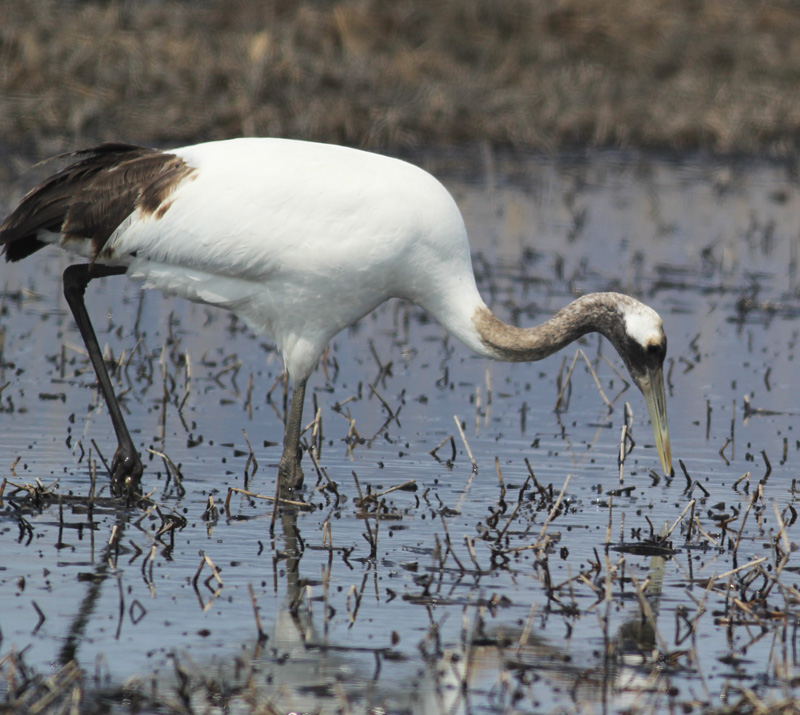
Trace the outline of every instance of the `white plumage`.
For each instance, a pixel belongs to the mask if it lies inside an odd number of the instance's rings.
[[[160,219],[133,214],[133,220],[111,236],[107,245],[112,261],[131,266],[127,275],[159,290],[233,310],[256,331],[269,336],[280,349],[292,380],[308,378],[330,338],[394,294],[422,304],[472,347],[481,350],[465,328],[475,308],[482,303],[474,282],[463,220],[449,193],[432,176],[409,164],[365,152],[295,141],[242,139],[198,145],[173,152],[198,172],[175,189],[170,207]],[[436,300],[430,301],[429,286],[437,285]]]
[[[491,314],[478,292],[473,275],[465,225],[456,204],[445,188],[428,173],[404,161],[343,147],[280,139],[235,139],[161,152],[125,145],[104,145],[75,155],[75,161],[31,191],[0,227],[0,238],[8,260],[18,260],[52,241],[90,261],[64,277],[66,289],[88,347],[95,335],[81,321],[82,293],[91,278],[123,272],[151,289],[231,310],[278,346],[295,387],[279,475],[286,488],[300,484],[298,441],[305,383],[331,338],[392,296],[418,303],[468,347],[485,356],[508,360],[538,360],[592,329],[610,338],[648,402],[663,469],[672,471],[662,373],[666,342],[660,318],[652,309],[626,296],[606,292],[582,297],[540,327],[524,330],[505,325]],[[137,484],[142,468],[121,416],[111,410],[119,442],[112,479],[129,486]],[[117,401],[109,387],[104,393],[110,407]],[[100,358],[94,360],[99,379],[104,368]]]

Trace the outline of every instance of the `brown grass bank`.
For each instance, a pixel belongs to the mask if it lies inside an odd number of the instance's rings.
[[[171,144],[240,135],[282,135],[393,150],[422,145],[450,145],[478,141],[537,150],[583,147],[632,147],[645,149],[784,154],[794,150],[800,139],[800,10],[794,2],[738,0],[540,0],[342,0],[335,2],[176,0],[137,2],[0,0],[0,141],[7,149],[37,154],[103,140],[120,139],[149,144]]]

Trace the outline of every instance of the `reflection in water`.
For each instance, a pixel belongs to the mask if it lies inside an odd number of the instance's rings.
[[[65,665],[73,661],[79,661],[78,653],[82,641],[86,634],[86,628],[90,619],[96,616],[96,609],[101,590],[108,576],[111,567],[110,558],[114,547],[110,544],[106,544],[96,565],[87,582],[85,595],[79,602],[78,609],[68,628],[66,636],[58,656],[58,663]],[[125,514],[120,514],[117,519],[117,527],[120,535],[124,532],[126,521]]]
[[[568,692],[574,704],[601,703],[604,708],[628,708],[648,697],[668,692],[671,677],[661,658],[667,653],[657,627],[666,558],[662,555],[653,556],[644,582],[632,578],[639,606],[617,629],[615,637],[605,637],[594,663],[575,663],[569,648],[535,633],[531,627],[537,608],[532,608],[526,626],[489,627],[486,618],[497,614],[498,602],[463,606],[460,644],[443,647],[439,625],[434,619],[418,646],[425,667],[408,673],[405,680],[381,681],[381,670],[405,658],[391,648],[353,646],[328,640],[328,598],[313,598],[311,583],[300,576],[303,544],[299,536],[296,511],[283,510],[280,517],[284,547],[281,551],[287,593],[274,614],[272,637],[255,645],[246,661],[247,671],[232,680],[241,688],[246,681],[248,699],[279,712],[335,712],[344,709],[360,712],[471,713],[475,699],[485,699],[496,708],[511,708],[523,702],[537,703],[540,683],[548,681],[547,687]],[[330,562],[322,571],[322,586],[327,594],[326,578],[330,577]],[[194,693],[198,707],[208,695],[202,688]],[[609,626],[610,599],[606,599],[605,629]],[[608,581],[622,583],[624,577]],[[233,678],[229,670],[224,677]]]

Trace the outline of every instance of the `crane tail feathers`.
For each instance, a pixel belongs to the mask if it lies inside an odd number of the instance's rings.
[[[176,155],[123,143],[106,143],[93,148],[62,155],[58,158],[72,160],[67,166],[47,178],[27,194],[0,226],[0,244],[7,261],[19,261],[48,244],[41,237],[42,231],[91,242],[91,255],[96,258],[114,231],[136,208],[154,213],[182,178],[193,171]]]

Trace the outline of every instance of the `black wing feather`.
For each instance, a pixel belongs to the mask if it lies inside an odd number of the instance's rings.
[[[107,143],[92,148],[60,156],[77,159],[32,189],[0,226],[0,242],[7,261],[19,261],[47,244],[37,237],[40,231],[49,231],[92,241],[93,255],[97,256],[112,233],[137,206],[144,204],[148,208],[164,199],[164,187],[173,187],[178,179],[186,175],[187,168],[178,157],[160,151],[122,143]]]

